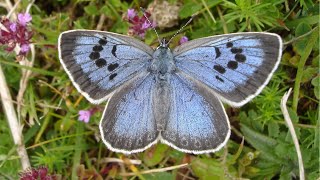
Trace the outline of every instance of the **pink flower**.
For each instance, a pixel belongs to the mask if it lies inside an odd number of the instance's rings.
[[[79,112],[79,116],[78,120],[81,121],[86,122],[84,123],[88,123],[92,114],[91,114],[90,110],[80,110]]]
[[[134,9],[128,9],[127,14],[128,19],[130,19],[136,16],[137,15]]]
[[[78,120],[87,123],[89,122],[91,116],[95,113],[100,110],[99,107],[95,107],[93,108],[92,108],[88,110],[81,110],[78,112],[79,116]]]
[[[23,13],[19,13],[18,16],[18,23],[22,25],[23,26],[24,26],[29,22],[32,20],[32,16],[28,13],[24,13],[23,15]]]
[[[17,24],[15,23],[11,23],[9,27],[12,32],[16,32],[17,28]]]
[[[150,26],[149,22],[146,21],[142,24],[141,29],[147,29],[151,27],[151,24]]]
[[[19,50],[23,53],[27,53],[30,49],[30,48],[29,44],[24,44],[22,45],[21,46],[21,50]]]
[[[182,43],[188,42],[188,38],[185,36],[183,36],[179,41],[179,45],[184,44]]]
[[[132,25],[129,28],[129,34],[132,35],[136,35],[142,38],[144,38],[145,34],[146,31],[151,28],[150,22],[155,27],[155,23],[151,21],[149,22],[146,18],[147,16],[148,18],[152,15],[150,13],[146,12],[145,11],[145,16],[142,15],[141,17],[137,15],[137,14],[134,9],[128,9],[127,14],[127,18],[128,22]]]
[[[30,14],[27,13],[23,14],[19,13],[21,14],[18,14],[18,20],[17,22],[13,22],[6,18],[7,17],[1,17],[0,22],[5,28],[0,29],[0,45],[6,45],[6,51],[11,52],[17,45],[20,46],[20,50],[19,55],[25,56],[28,52],[29,52],[30,48],[29,44],[33,34],[31,30],[27,27],[27,23],[31,21],[32,18]]]

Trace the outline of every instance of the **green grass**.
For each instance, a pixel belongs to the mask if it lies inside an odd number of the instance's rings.
[[[105,19],[101,26],[103,30],[127,35],[130,24],[122,19],[128,8],[147,7],[153,1],[122,1],[118,0],[92,1],[71,1],[67,0],[51,1],[37,0],[31,7],[30,12],[33,18],[31,25],[33,34],[32,42],[35,46],[35,54],[34,65],[31,67],[17,63],[15,54],[6,52],[1,45],[0,64],[4,71],[11,94],[15,101],[21,88],[22,71],[30,70],[32,73],[26,86],[19,116],[23,125],[23,136],[32,167],[47,166],[50,172],[68,179],[75,179],[79,176],[90,179],[108,178],[123,179],[126,174],[133,173],[128,179],[194,179],[227,179],[238,178],[261,179],[291,179],[300,177],[296,149],[280,108],[281,98],[289,88],[293,88],[293,93],[288,102],[289,113],[299,140],[307,179],[316,179],[320,177],[319,170],[319,89],[320,85],[319,66],[319,2],[308,0],[245,0],[225,1],[193,0],[179,1],[180,9],[175,27],[157,29],[161,37],[170,38],[193,14],[198,13],[191,23],[173,41],[172,46],[177,46],[180,37],[184,35],[191,39],[233,32],[265,31],[279,34],[285,43],[281,64],[268,85],[259,96],[241,108],[226,107],[232,126],[232,135],[225,148],[215,153],[200,155],[185,154],[160,143],[141,153],[127,156],[109,151],[100,140],[98,126],[104,104],[98,106],[91,104],[81,96],[73,86],[58,59],[57,42],[60,32],[72,29],[96,29],[102,15]],[[0,105],[0,179],[17,179],[21,166],[5,115],[5,110]],[[88,124],[78,121],[78,111],[95,107],[100,110],[92,116]],[[156,34],[149,29],[143,41],[155,48],[157,44]],[[184,168],[152,173],[148,173],[149,170],[159,169],[178,165],[188,163],[188,168]],[[23,0],[13,12],[17,13],[26,11],[30,1]],[[0,5],[0,14],[6,15],[8,11]],[[141,163],[130,163],[129,159],[141,160]],[[170,4],[178,3],[178,0],[169,0]],[[26,58],[31,59],[31,52]],[[126,163],[115,162],[122,160]]]

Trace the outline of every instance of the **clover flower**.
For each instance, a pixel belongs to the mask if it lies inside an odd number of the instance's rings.
[[[7,46],[5,50],[9,52],[13,51],[17,44],[20,48],[19,55],[25,56],[30,50],[30,41],[31,39],[33,34],[31,30],[29,29],[27,25],[32,19],[31,15],[27,13],[22,13],[18,14],[18,20],[15,22],[11,21],[7,18],[3,16],[0,20],[0,25],[1,23],[3,28],[0,28],[0,45],[4,45]]]
[[[150,25],[151,22],[154,27],[155,25],[155,23],[154,23],[150,20],[150,24],[147,20],[146,17],[148,18],[152,15],[150,13],[146,12],[145,11],[145,16],[142,15],[141,17],[139,16],[138,15],[134,9],[128,9],[127,13],[127,17],[125,18],[131,25],[128,32],[131,35],[136,35],[140,37],[140,38],[144,38],[145,34],[145,33],[148,29],[152,28]]]

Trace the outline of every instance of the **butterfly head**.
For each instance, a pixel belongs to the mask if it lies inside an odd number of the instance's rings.
[[[165,38],[161,39],[160,46],[160,47],[167,48],[169,43],[168,42]]]

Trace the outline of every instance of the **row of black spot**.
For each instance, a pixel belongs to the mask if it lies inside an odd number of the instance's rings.
[[[108,64],[106,59],[102,58],[100,58],[100,53],[103,49],[103,45],[104,47],[107,43],[106,36],[98,41],[99,44],[94,46],[92,49],[93,53],[92,51],[89,56],[90,59],[95,61],[96,66],[99,68],[101,68],[107,65]],[[109,72],[110,70],[110,72],[116,69],[120,65],[117,63],[112,63],[107,66]],[[109,76],[109,80],[113,80],[117,75],[117,73],[113,73]],[[116,58],[116,45],[114,45],[112,49],[112,53]]]
[[[242,63],[246,61],[246,56],[242,54],[243,50],[244,49],[233,47],[233,43],[232,42],[228,42],[226,45],[227,48],[231,48],[230,50],[232,54],[235,54],[235,60],[231,60],[227,63],[227,67],[230,69],[234,70],[238,68],[238,64],[239,62]],[[227,71],[226,70],[223,66],[219,65],[214,65],[214,69],[221,74],[223,74]],[[217,74],[216,79],[222,82],[224,82],[224,80],[220,77]],[[216,51],[217,53],[217,48]],[[220,54],[219,55],[220,57]]]

